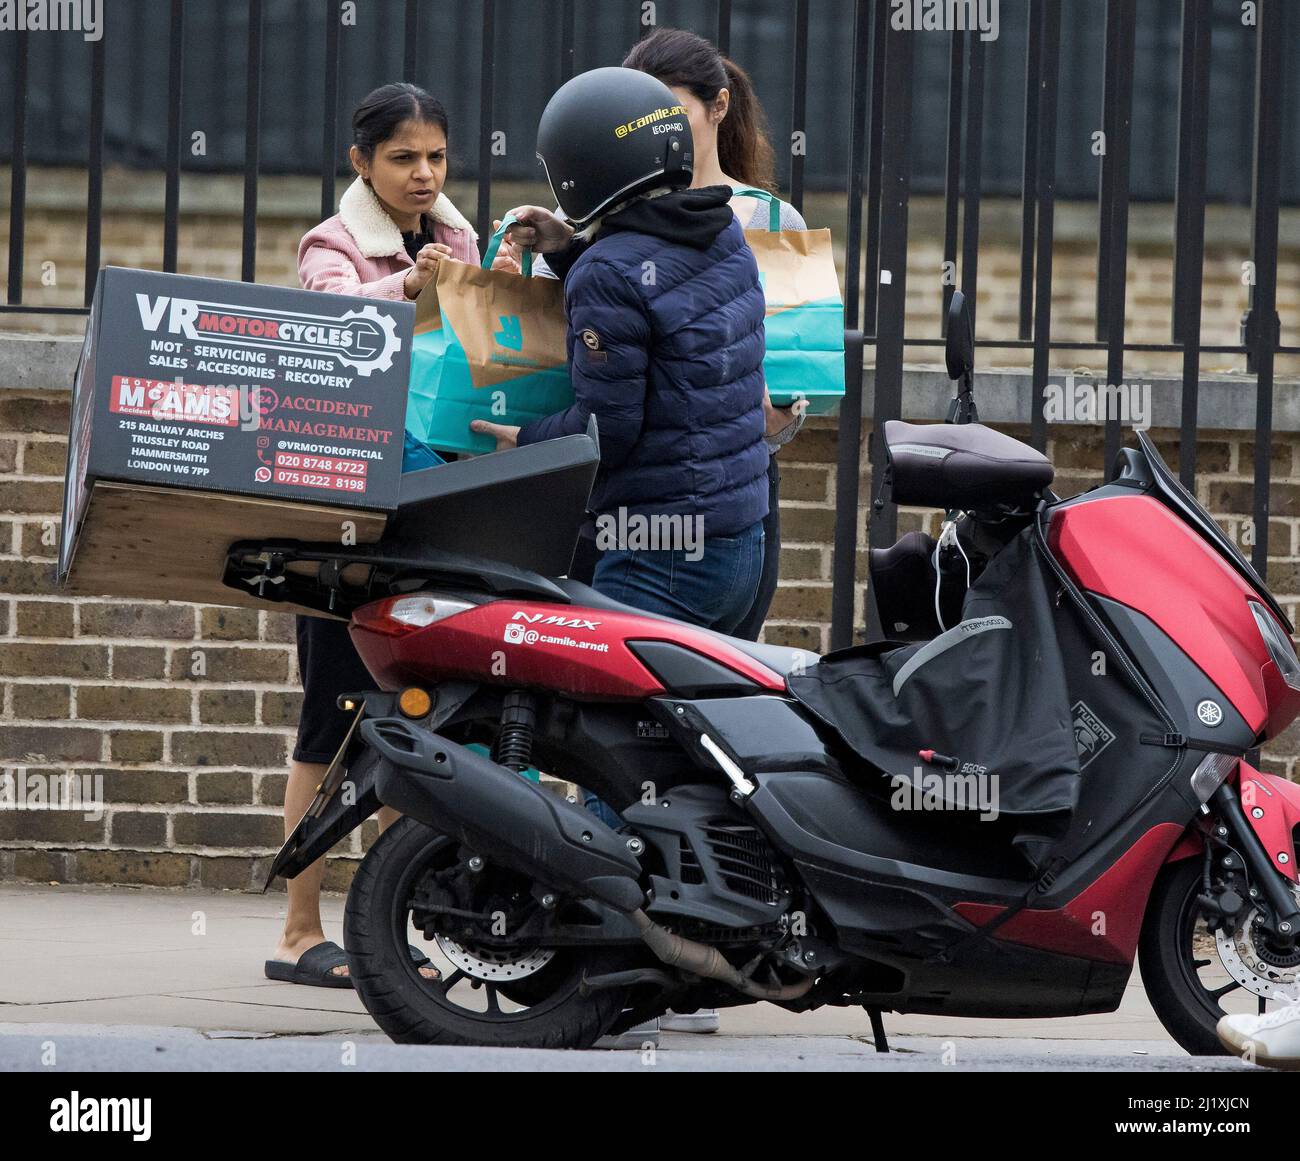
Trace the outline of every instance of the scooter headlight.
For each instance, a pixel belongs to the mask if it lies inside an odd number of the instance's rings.
[[[1300,693],[1300,663],[1291,640],[1264,606],[1253,602],[1249,602],[1251,610],[1271,658],[1287,685],[1292,689]]]

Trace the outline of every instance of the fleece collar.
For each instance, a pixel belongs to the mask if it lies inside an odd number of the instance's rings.
[[[365,257],[372,258],[406,254],[400,230],[371,188],[363,179],[358,176],[341,197],[339,208],[340,218]],[[455,229],[472,230],[469,223],[444,193],[440,193],[429,212],[434,221]]]

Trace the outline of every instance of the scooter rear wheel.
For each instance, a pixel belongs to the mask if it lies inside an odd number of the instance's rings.
[[[588,1048],[609,1029],[626,1005],[627,991],[620,988],[583,991],[582,978],[614,969],[610,952],[603,949],[522,947],[489,953],[443,939],[422,945],[444,977],[439,981],[425,980],[409,955],[408,943],[420,943],[421,932],[412,926],[413,897],[424,877],[453,869],[465,853],[453,839],[411,819],[402,819],[380,835],[358,868],[348,895],[344,928],[351,975],[359,997],[380,1028],[398,1043],[541,1048]],[[491,867],[497,889],[526,888],[528,880]]]

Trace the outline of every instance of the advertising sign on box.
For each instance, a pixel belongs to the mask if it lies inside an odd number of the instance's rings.
[[[92,487],[98,481],[222,493],[384,512],[397,508],[404,443],[404,424],[414,308],[411,304],[107,266],[99,275],[74,389],[59,573],[67,574]]]

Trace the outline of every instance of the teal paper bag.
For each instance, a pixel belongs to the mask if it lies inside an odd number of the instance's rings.
[[[766,201],[770,207],[769,230],[746,230],[746,236],[758,264],[766,301],[764,376],[773,403],[785,407],[798,400],[806,400],[808,414],[828,413],[844,395],[844,311],[829,230],[779,230],[780,203],[767,190],[741,189],[736,193]]]
[[[446,352],[446,338],[440,320],[437,328],[415,335],[413,340],[407,411],[405,425],[408,434],[424,443],[431,429],[442,362]]]
[[[440,262],[428,303],[418,304],[406,425],[413,434],[439,451],[478,453],[495,451],[495,439],[468,430],[473,419],[520,426],[568,407],[574,400],[568,374],[562,285],[556,280],[530,278],[531,256],[525,251],[522,274],[490,269],[503,233],[514,220],[508,217],[491,241],[481,267],[448,261]]]

